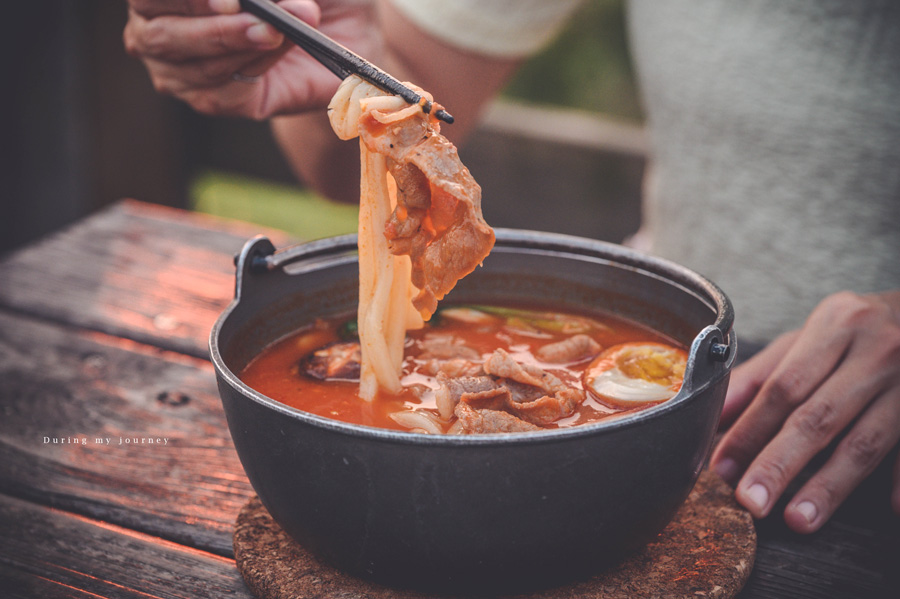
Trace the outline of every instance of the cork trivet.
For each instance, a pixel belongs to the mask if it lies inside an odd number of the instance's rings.
[[[733,501],[731,490],[718,476],[707,471],[702,474],[690,496],[658,538],[623,563],[589,580],[532,594],[515,596],[521,599],[606,599],[631,597],[654,598],[705,598],[726,599],[734,597],[745,584],[753,565],[756,547],[756,534],[751,516]],[[348,575],[320,563],[282,531],[256,497],[252,497],[239,514],[234,533],[234,547],[237,566],[252,592],[260,599],[308,599],[330,597],[356,597],[370,599],[431,599],[431,595],[389,588]]]

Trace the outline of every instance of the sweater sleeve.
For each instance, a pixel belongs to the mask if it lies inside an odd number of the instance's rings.
[[[419,27],[437,39],[465,50],[496,57],[513,58],[524,57],[538,50],[552,40],[575,10],[582,4],[581,0],[391,0],[398,10]]]

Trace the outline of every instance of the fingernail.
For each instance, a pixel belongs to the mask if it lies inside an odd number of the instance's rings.
[[[767,505],[769,497],[769,493],[765,486],[759,483],[755,483],[748,488],[745,492],[744,495],[748,502],[752,504],[757,510],[762,511]]]
[[[715,472],[728,483],[733,485],[738,479],[740,472],[740,467],[737,462],[729,458],[723,458],[716,462],[713,467]]]
[[[211,11],[222,14],[234,14],[240,12],[240,7],[239,0],[209,0],[208,5]]]
[[[280,34],[272,27],[265,23],[257,23],[247,28],[246,35],[249,40],[255,43],[267,45],[272,45],[280,42]]]
[[[808,523],[812,524],[817,516],[817,508],[811,501],[804,501],[796,505],[794,509],[804,517]]]

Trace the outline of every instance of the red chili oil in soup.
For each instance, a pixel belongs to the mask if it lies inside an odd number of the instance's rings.
[[[372,402],[358,398],[358,380],[320,380],[305,373],[302,362],[313,352],[329,344],[348,340],[347,332],[355,322],[355,314],[319,321],[271,344],[247,365],[239,376],[244,383],[272,399],[309,413],[350,423],[396,430],[408,430],[389,417],[391,413],[406,410],[427,410],[437,415],[433,390],[439,387],[435,376],[424,372],[423,341],[429,335],[450,335],[481,354],[482,360],[501,347],[517,362],[533,364],[555,375],[569,386],[584,390],[582,377],[594,356],[574,362],[561,364],[540,361],[535,354],[539,348],[580,333],[590,335],[603,349],[630,341],[660,343],[683,349],[681,344],[643,325],[613,315],[593,313],[589,315],[495,306],[443,306],[423,329],[407,331],[402,377],[403,391],[395,395],[381,390]],[[645,409],[660,402],[652,402],[629,408],[607,405],[589,392],[574,414],[546,426],[552,428],[578,425],[593,422],[618,414]],[[491,317],[484,322],[475,323],[448,316],[455,309],[483,311]],[[411,386],[418,386],[419,392],[412,391]],[[432,390],[422,392],[423,385]]]

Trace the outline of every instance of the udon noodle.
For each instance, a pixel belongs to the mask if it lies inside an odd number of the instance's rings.
[[[296,333],[273,344],[243,370],[241,379],[266,395],[309,413],[353,423],[430,434],[477,434],[514,433],[585,424],[617,414],[644,409],[674,396],[680,389],[687,358],[685,349],[656,333],[605,314],[568,313],[554,306],[459,304],[442,306],[434,319],[439,300],[486,258],[494,243],[494,233],[481,216],[480,189],[435,120],[421,109],[352,77],[343,82],[329,106],[330,122],[340,139],[360,138],[361,184],[359,235],[359,303],[355,322],[350,313],[319,318]]]
[[[490,251],[495,237],[481,216],[479,187],[457,157],[455,147],[441,135],[437,121],[423,112],[420,105],[410,105],[397,96],[390,96],[352,75],[341,84],[329,106],[329,116],[333,129],[340,139],[360,138],[361,184],[359,227],[359,289],[358,328],[361,348],[360,397],[371,401],[380,389],[396,394],[400,391],[405,331],[418,328],[434,313],[438,301],[464,276],[473,270]]]

